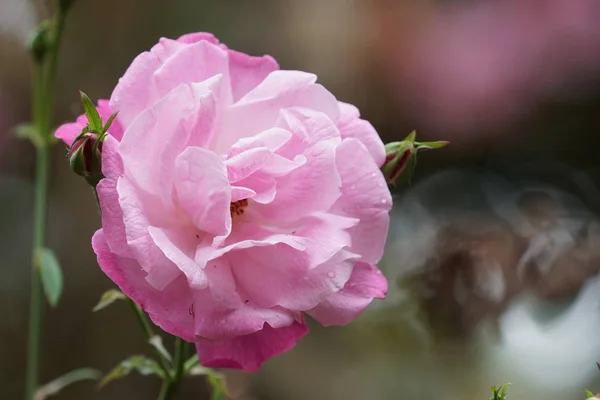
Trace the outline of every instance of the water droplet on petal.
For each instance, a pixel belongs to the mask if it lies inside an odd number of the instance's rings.
[[[327,273],[328,277],[332,278],[336,278],[334,277],[336,276],[334,272],[331,271]]]
[[[372,175],[372,177],[376,177],[377,175],[378,174],[374,172],[370,175]]]
[[[382,274],[381,270],[377,269],[376,272],[377,275],[381,275]]]
[[[306,281],[307,281],[311,278],[308,276],[304,276],[303,280],[304,279]]]
[[[353,190],[357,187],[354,185],[353,185],[349,188],[352,190]]]
[[[223,319],[219,322],[222,324],[226,324],[227,321],[224,319]]]
[[[387,203],[387,199],[381,199],[381,203],[384,204],[386,204]]]

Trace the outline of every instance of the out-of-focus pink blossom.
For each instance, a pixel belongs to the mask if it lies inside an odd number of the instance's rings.
[[[102,147],[102,181],[96,186],[102,211],[102,227],[92,239],[101,269],[147,312],[153,321],[166,331],[195,343],[202,365],[256,370],[264,360],[293,347],[308,330],[302,313],[306,313],[325,325],[344,325],[358,316],[374,298],[385,297],[387,282],[375,265],[381,258],[388,228],[391,196],[379,168],[385,160],[385,148],[372,126],[360,118],[357,108],[337,101],[311,74],[297,71],[282,71],[271,57],[252,57],[226,48],[208,33],[186,35],[176,40],[163,39],[150,50],[138,56],[118,83],[108,103],[100,102],[102,117],[119,112]],[[68,144],[86,122],[80,118],[77,123],[63,126],[56,134]]]
[[[512,121],[528,113],[553,92],[569,84],[597,79],[600,69],[600,2],[593,0],[502,0],[449,5],[437,9],[414,25],[400,23],[388,15],[379,15],[382,26],[381,47],[391,79],[398,87],[398,93],[404,100],[402,104],[418,117],[426,119],[423,123],[455,131],[492,128]],[[396,45],[399,40],[404,47]]]

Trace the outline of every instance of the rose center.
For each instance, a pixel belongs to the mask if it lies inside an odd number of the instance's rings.
[[[230,212],[232,217],[235,215],[243,215],[244,211],[244,210],[248,205],[248,201],[247,199],[243,199],[238,201],[230,203]]]

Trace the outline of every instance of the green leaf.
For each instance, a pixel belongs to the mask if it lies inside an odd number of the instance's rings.
[[[170,362],[172,362],[172,358],[171,355],[166,349],[163,344],[162,337],[159,335],[153,335],[148,341],[162,356]]]
[[[102,387],[114,380],[123,378],[133,371],[135,371],[144,376],[152,375],[156,375],[164,379],[165,378],[164,373],[156,361],[141,355],[134,355],[121,362],[106,375],[100,382],[98,386]]]
[[[42,284],[49,303],[52,307],[56,306],[60,298],[63,288],[63,278],[60,265],[52,250],[43,247],[37,254],[37,264],[41,278]]]
[[[89,126],[91,131],[97,133],[101,133],[103,128],[101,118],[96,108],[91,100],[85,93],[80,91],[81,100],[83,105],[86,117],[87,117]]]
[[[95,380],[99,379],[101,375],[100,371],[90,368],[80,368],[69,372],[55,379],[39,388],[36,392],[35,396],[35,400],[44,400],[48,397],[59,393],[60,391],[74,383],[85,380]]]
[[[115,289],[111,289],[103,293],[99,301],[93,309],[93,312],[95,312],[103,309],[110,305],[114,302],[118,300],[122,300],[127,299],[126,295],[120,291]]]
[[[227,392],[225,384],[225,380],[223,376],[219,374],[214,371],[209,369],[207,377],[208,381],[211,386],[212,390],[211,400],[227,400]]]
[[[488,400],[507,400],[506,394],[508,387],[512,385],[509,383],[499,387],[493,386],[492,385],[492,390],[493,396]]]
[[[446,146],[451,142],[445,141],[436,141],[434,142],[415,142],[415,145],[418,150],[425,150],[441,148]]]
[[[102,130],[103,135],[105,133],[106,133],[112,124],[115,118],[117,117],[118,113],[119,112],[116,112],[112,114],[108,119]]]

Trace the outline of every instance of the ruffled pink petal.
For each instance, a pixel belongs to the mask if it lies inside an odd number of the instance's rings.
[[[132,63],[113,91],[110,101],[110,108],[119,112],[119,118],[123,126],[129,126],[140,113],[151,106],[170,91],[182,84],[198,83],[220,74],[224,76],[224,80],[229,82],[227,53],[218,46],[207,40],[203,40],[187,43],[193,37],[185,38],[180,41],[163,39],[148,52],[141,53]]]
[[[132,178],[141,189],[160,197],[165,205],[170,206],[172,199],[171,190],[173,183],[175,159],[187,146],[200,146],[209,139],[217,119],[217,100],[215,94],[222,83],[219,76],[200,84],[182,85],[178,87],[150,108],[141,113],[127,130],[119,149],[128,176]]]
[[[145,207],[141,204],[141,200],[132,184],[125,178],[119,178],[116,188],[119,196],[119,202],[123,215],[123,219],[126,232],[127,242],[132,255],[147,274],[145,279],[151,285],[158,290],[162,290],[176,279],[181,273],[174,263],[167,258],[164,254],[156,245],[149,232],[149,227],[154,224],[149,219],[151,215]]]
[[[249,92],[260,84],[270,73],[279,69],[277,62],[271,57],[266,55],[261,57],[254,57],[232,50],[228,50],[229,58],[229,71],[231,78],[232,93],[234,102],[244,97]]]
[[[243,152],[230,158],[226,161],[227,171],[229,182],[234,183],[246,178],[264,166],[274,154],[268,148],[262,147],[258,147]]]
[[[264,361],[276,355],[291,350],[303,336],[308,333],[308,328],[304,322],[294,322],[290,326],[274,329],[266,323],[262,330],[249,335],[241,336],[218,342],[213,342],[202,340],[196,342],[196,347],[200,363],[206,367],[215,368],[227,368],[240,369],[249,372],[258,370]]]
[[[230,212],[231,196],[231,190],[227,176],[227,170],[221,158],[211,151],[197,147],[187,147],[177,158],[175,164],[175,189],[179,205],[190,218],[192,222],[200,231],[209,233],[216,236],[229,234],[231,228],[231,216]]]
[[[264,218],[274,221],[282,221],[296,219],[301,216],[329,209],[340,195],[341,180],[337,170],[335,158],[336,148],[340,142],[338,131],[326,115],[314,111],[294,109],[284,113],[285,121],[295,136],[278,150],[278,154],[283,154],[290,158],[295,153],[299,153],[307,159],[305,163],[277,181],[277,191],[275,199],[266,206],[257,205],[257,210]]]
[[[161,290],[156,289],[147,283],[144,272],[136,261],[130,258],[120,257],[111,252],[107,244],[105,235],[102,229],[96,232],[92,239],[92,246],[97,256],[98,263],[105,274],[118,285],[120,289],[142,307],[149,315],[152,321],[168,333],[182,337],[185,341],[194,341],[195,337],[194,330],[194,317],[189,311],[193,301],[191,293],[183,275]]]
[[[348,104],[340,103],[341,116],[337,126],[341,134],[341,138],[355,138],[362,142],[379,168],[385,163],[385,147],[380,137],[372,125],[367,121],[359,118],[359,113],[357,108]]]
[[[356,256],[345,251],[340,251],[324,263],[310,270],[310,257],[302,252],[283,244],[276,244],[268,247],[251,247],[241,251],[231,251],[227,255],[232,267],[233,272],[241,290],[248,294],[249,298],[261,307],[266,308],[277,306],[299,311],[311,309],[331,294],[340,290],[350,277]],[[277,255],[275,260],[273,254]]]
[[[205,289],[208,285],[208,280],[202,268],[197,265],[194,260],[194,255],[198,241],[197,235],[195,229],[178,227],[177,229],[167,229],[150,226],[148,229],[149,234],[156,245],[171,262],[176,265],[178,269],[182,271],[188,279],[188,283],[191,289]]]
[[[387,292],[388,288],[387,280],[379,270],[375,267],[365,263],[357,263],[350,278],[342,290],[332,295],[322,302],[317,307],[307,312],[324,326],[335,325],[345,325],[360,315],[367,307],[372,302],[373,298],[384,298]]]
[[[220,153],[225,153],[230,146],[241,138],[252,136],[276,126],[281,110],[292,107],[302,107],[319,111],[328,116],[333,123],[337,123],[339,116],[339,109],[336,98],[322,86],[315,83],[316,76],[303,72],[278,70],[271,73],[257,86],[236,103],[227,109],[223,116],[223,122],[220,134],[215,136],[211,148]]]
[[[384,178],[376,164],[363,144],[355,139],[346,139],[337,147],[336,156],[336,163],[342,182],[341,196],[332,207],[330,211],[334,213],[360,219],[360,222],[349,230],[352,237],[350,250],[362,256],[361,260],[371,264],[376,264],[382,257],[389,226],[389,211],[392,205],[391,195]]]

